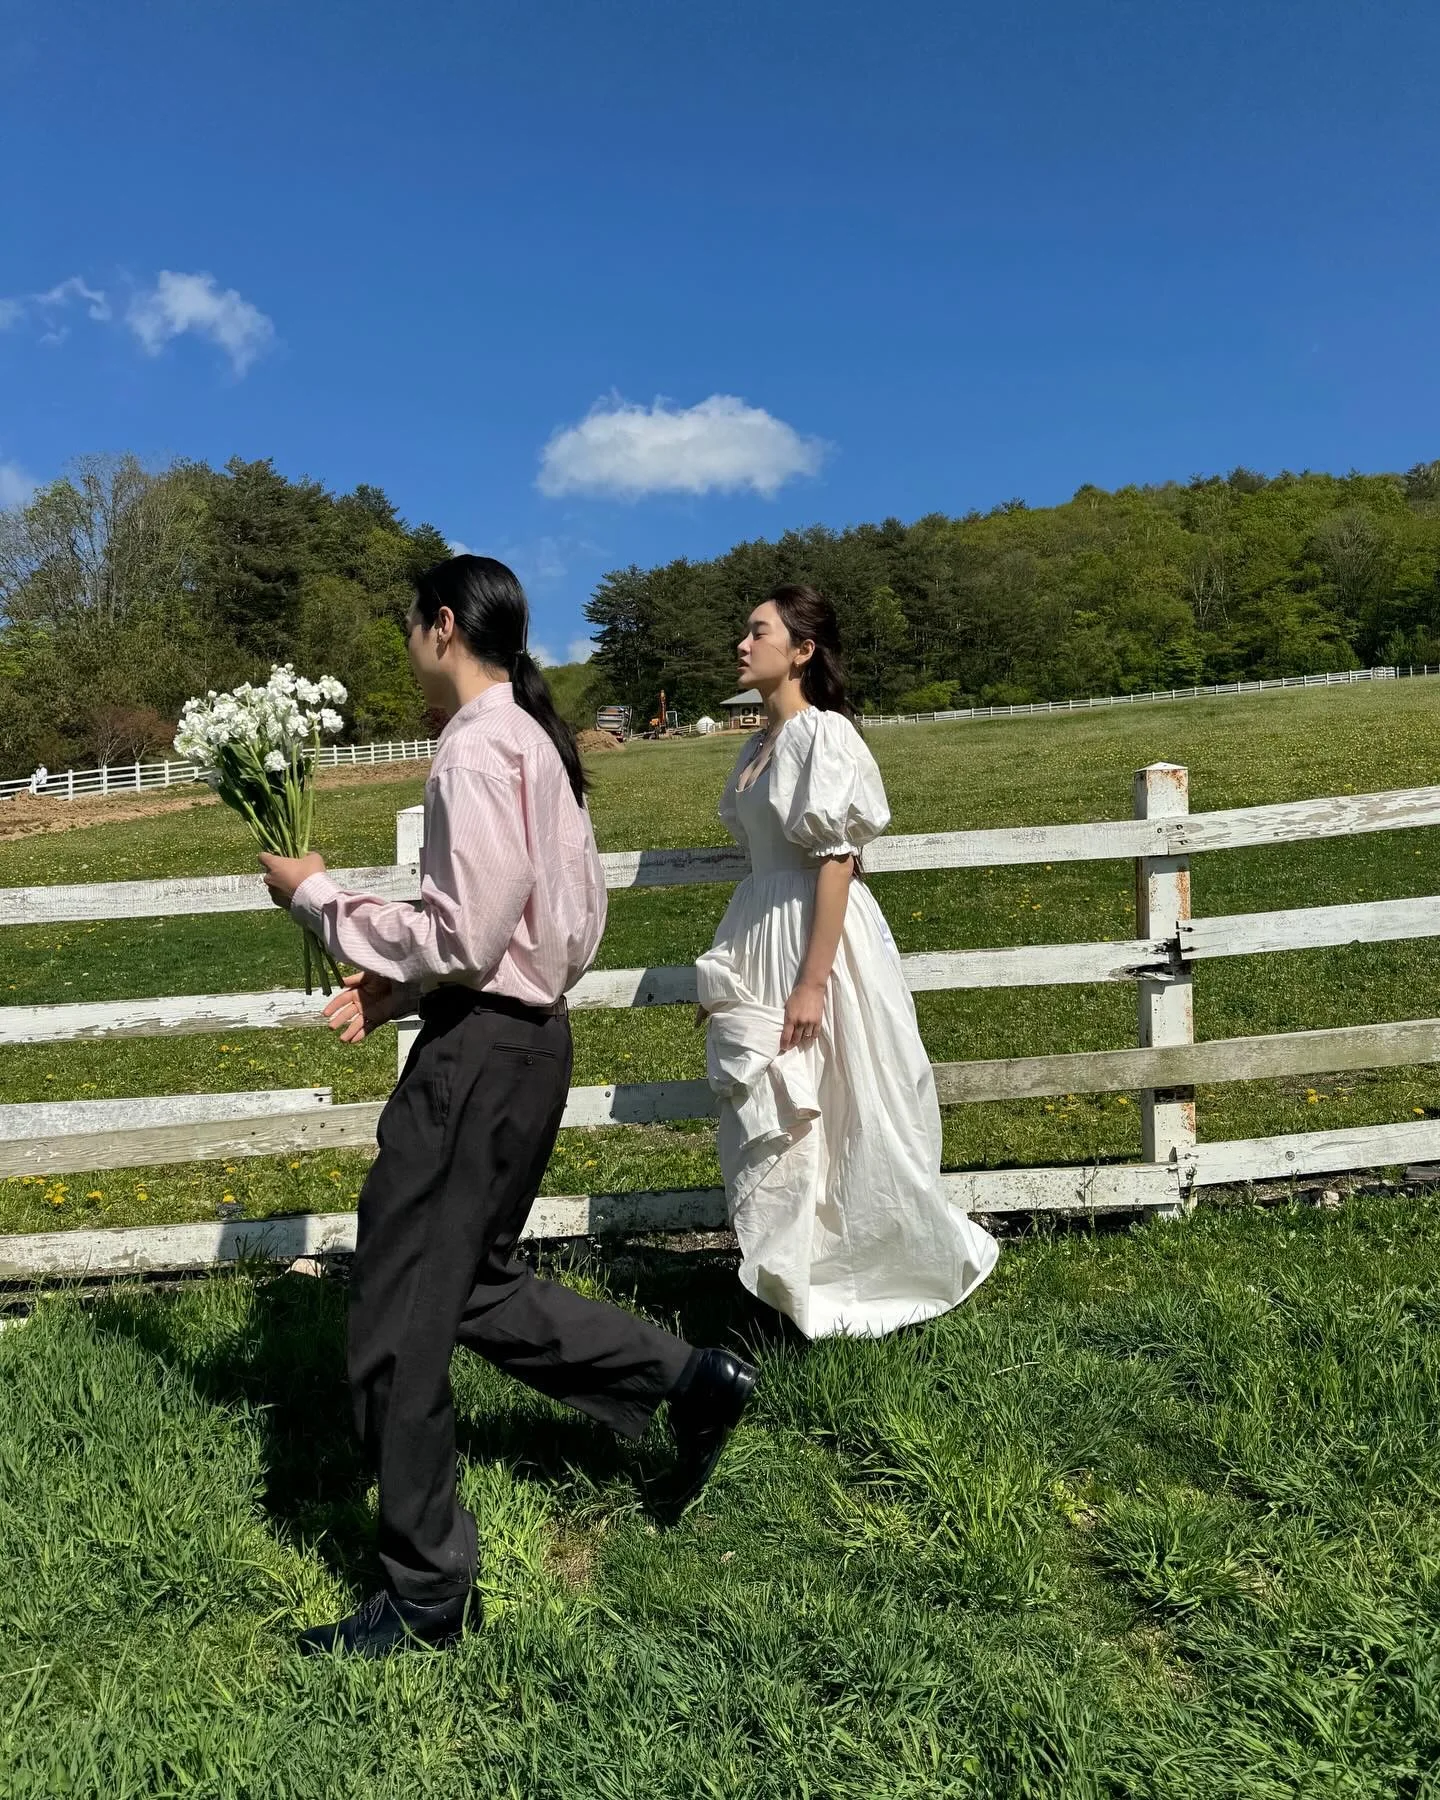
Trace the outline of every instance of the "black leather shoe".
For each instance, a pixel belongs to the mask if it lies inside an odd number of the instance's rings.
[[[659,1500],[664,1511],[677,1517],[698,1496],[717,1463],[727,1441],[746,1408],[757,1382],[757,1369],[727,1350],[715,1348],[704,1350],[685,1391],[669,1401],[669,1424],[679,1452],[676,1466]]]
[[[383,1589],[370,1596],[353,1614],[333,1624],[309,1628],[299,1635],[298,1645],[302,1655],[316,1655],[338,1651],[375,1659],[399,1652],[418,1649],[442,1650],[458,1642],[464,1628],[470,1595],[466,1594],[435,1605],[423,1605],[392,1594]]]

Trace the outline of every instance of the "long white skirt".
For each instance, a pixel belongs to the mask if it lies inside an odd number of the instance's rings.
[[[948,1200],[940,1181],[941,1123],[933,1079],[892,935],[867,886],[853,883],[817,1042],[778,1055],[783,1016],[807,947],[817,882],[814,872],[781,870],[741,882],[710,949],[697,962],[699,1000],[710,1015],[706,1055],[710,1082],[720,1099],[719,1150],[732,1222],[742,1253],[741,1280],[757,1297],[783,1312],[810,1338],[839,1333],[876,1336],[946,1311],[961,1302],[992,1270],[999,1250],[995,1240]]]

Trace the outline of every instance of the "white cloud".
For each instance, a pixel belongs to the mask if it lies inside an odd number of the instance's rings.
[[[31,301],[42,310],[66,307],[72,299],[86,302],[88,315],[92,320],[103,322],[111,319],[112,311],[105,292],[90,288],[81,276],[72,276],[62,281],[44,293],[30,296]]]
[[[61,322],[60,317],[73,302],[84,302],[89,319],[99,322],[109,321],[113,316],[109,300],[103,291],[91,288],[81,276],[67,277],[46,291],[0,299],[0,330],[13,328],[30,319],[42,328],[41,343],[58,345],[69,335],[69,327]]]
[[[39,484],[19,465],[12,461],[0,461],[0,510],[26,505],[37,489]]]
[[[477,554],[468,545],[457,539],[448,539],[447,547],[452,557],[456,556]]]
[[[233,289],[220,290],[213,276],[203,272],[187,273],[162,270],[153,289],[135,294],[126,313],[127,324],[148,353],[156,356],[168,341],[189,331],[210,340],[227,353],[236,376],[242,376],[254,361],[271,346],[275,334],[272,320]]]
[[[572,663],[584,663],[589,661],[595,653],[597,647],[593,640],[585,638],[579,638],[571,641],[568,647],[567,660]]]
[[[649,408],[617,400],[598,403],[581,423],[558,430],[543,449],[537,485],[549,497],[582,492],[632,498],[663,492],[698,494],[748,488],[768,498],[792,477],[817,474],[828,448],[818,439],[803,437],[786,423],[736,397],[716,394],[688,408],[674,408],[659,399]]]
[[[547,646],[532,643],[529,647],[529,652],[533,660],[542,668],[555,667],[555,659]]]

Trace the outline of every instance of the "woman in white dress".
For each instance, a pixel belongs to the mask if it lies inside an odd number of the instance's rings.
[[[741,682],[760,690],[770,725],[748,741],[725,789],[720,816],[752,861],[708,950],[697,963],[699,1001],[707,1026],[707,1073],[720,1102],[719,1151],[745,1286],[812,1338],[841,1333],[878,1336],[951,1309],[990,1273],[999,1251],[994,1240],[948,1200],[940,1178],[941,1124],[933,1079],[893,938],[860,870],[860,852],[890,821],[883,783],[845,698],[834,609],[811,588],[787,584],[753,612],[739,654]]]

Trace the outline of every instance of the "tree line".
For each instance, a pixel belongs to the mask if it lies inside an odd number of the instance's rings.
[[[586,608],[598,645],[593,663],[551,672],[558,704],[578,726],[603,702],[624,702],[648,720],[662,690],[688,720],[716,708],[735,688],[734,647],[749,610],[782,580],[809,580],[836,602],[856,696],[871,710],[931,711],[958,705],[1076,697],[1393,663],[1440,663],[1440,460],[1397,475],[1258,474],[1253,471],[1111,492],[1085,485],[1065,505],[1032,509],[1017,499],[983,514],[802,530],[739,545],[719,558],[607,573]],[[286,479],[269,461],[179,462],[155,472],[131,456],[87,459],[0,518],[0,776],[157,754],[168,745],[180,707],[190,695],[265,676],[272,661],[336,675],[349,689],[348,733],[359,740],[424,734],[428,723],[406,664],[402,627],[416,572],[449,552],[433,525],[409,525],[377,486],[335,496],[317,481]]]
[[[185,461],[155,473],[126,455],[85,459],[22,506],[0,513],[0,775],[148,756],[168,749],[180,707],[193,694],[267,676],[271,663],[293,661],[303,673],[334,673],[350,690],[347,718],[355,735],[384,737],[424,732],[424,714],[407,666],[402,628],[416,572],[448,554],[447,542],[431,525],[407,526],[380,489],[366,485],[336,497],[315,481],[286,479],[267,461],[232,460],[221,470]]]
[[[915,711],[1152,690],[1385,664],[1440,663],[1440,461],[1397,475],[1261,474],[1239,467],[1226,476],[1107,492],[1087,484],[1065,505],[1032,509],[1020,500],[957,518],[936,514],[907,525],[894,518],[841,531],[818,527],[741,545],[711,561],[678,560],[646,571],[634,566],[605,576],[586,611],[598,643],[595,667],[611,697],[652,713],[660,688],[691,719],[735,691],[734,645],[750,609],[781,581],[809,581],[835,602],[856,697],[871,711]]]

